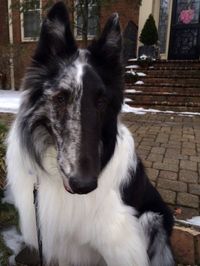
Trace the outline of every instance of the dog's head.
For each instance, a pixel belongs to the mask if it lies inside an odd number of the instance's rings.
[[[122,42],[118,14],[113,14],[108,20],[99,39],[94,41],[87,49],[78,49],[74,38],[70,28],[69,16],[64,4],[58,1],[49,12],[42,25],[39,42],[35,53],[33,59],[32,65],[27,72],[24,82],[24,88],[29,90],[20,109],[21,121],[21,135],[22,143],[27,149],[32,158],[42,167],[42,154],[49,145],[55,145],[57,152],[57,159],[58,165],[65,187],[68,191],[73,193],[84,194],[88,193],[96,188],[98,179],[100,172],[110,159],[114,151],[116,141],[117,129],[117,118],[123,100],[122,83],[121,50]]]

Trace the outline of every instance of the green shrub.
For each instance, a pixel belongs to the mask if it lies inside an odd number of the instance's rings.
[[[153,45],[157,43],[158,39],[158,33],[154,18],[152,14],[151,13],[145,23],[140,36],[140,42],[144,44],[145,45]]]

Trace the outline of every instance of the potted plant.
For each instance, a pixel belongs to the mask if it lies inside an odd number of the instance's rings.
[[[139,57],[143,55],[146,55],[147,57],[156,58],[158,57],[158,50],[156,46],[158,41],[158,32],[153,15],[151,13],[145,23],[140,36],[140,42],[143,43],[143,46],[140,46],[139,49]]]

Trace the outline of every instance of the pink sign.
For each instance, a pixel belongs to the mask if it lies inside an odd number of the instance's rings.
[[[196,12],[192,9],[188,9],[186,10],[182,10],[180,14],[179,18],[182,23],[187,24],[191,23],[192,19],[193,20],[195,13]]]

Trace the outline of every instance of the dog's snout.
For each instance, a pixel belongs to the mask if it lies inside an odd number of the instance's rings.
[[[97,178],[93,177],[94,178],[81,178],[77,176],[74,176],[69,178],[69,184],[72,189],[74,193],[79,194],[85,194],[89,193],[97,188]]]

